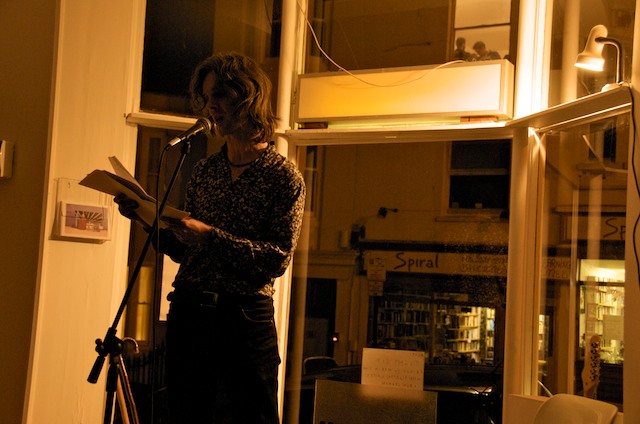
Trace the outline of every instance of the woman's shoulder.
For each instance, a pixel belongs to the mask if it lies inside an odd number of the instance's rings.
[[[291,175],[291,177],[300,178],[301,180],[302,175],[297,166],[294,162],[284,156],[276,151],[274,147],[270,146],[271,162],[274,166],[273,168],[276,172],[280,172],[286,174]]]

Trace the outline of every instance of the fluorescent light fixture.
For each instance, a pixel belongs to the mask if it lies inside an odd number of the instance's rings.
[[[605,45],[612,45],[616,47],[616,78],[614,83],[606,84],[601,91],[605,91],[624,84],[621,80],[623,74],[622,69],[623,65],[622,60],[622,47],[619,41],[612,38],[608,37],[608,29],[603,25],[596,25],[591,30],[584,49],[576,58],[575,66],[591,71],[602,72],[605,60],[602,55],[602,51]]]

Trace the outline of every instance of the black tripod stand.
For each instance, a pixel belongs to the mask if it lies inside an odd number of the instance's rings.
[[[106,360],[109,356],[109,365],[106,388],[107,395],[104,419],[104,424],[110,424],[113,419],[113,409],[116,392],[118,396],[122,418],[130,421],[135,424],[140,424],[128,377],[122,359],[123,341],[116,336],[118,324],[130,297],[143,264],[146,254],[158,232],[159,220],[165,207],[168,197],[186,158],[190,151],[190,145],[189,138],[196,134],[192,134],[180,140],[184,142],[181,149],[181,155],[163,197],[162,201],[158,207],[156,217],[147,237],[140,256],[129,280],[127,288],[113,322],[106,334],[105,338],[96,340],[96,350],[99,355],[96,359],[87,380],[92,384],[96,383]],[[166,146],[165,151],[173,145]]]
[[[102,355],[99,357],[103,358],[101,351],[108,349],[113,349],[110,351],[105,351],[104,355],[109,357],[109,366],[106,385],[107,396],[105,412],[105,424],[112,422],[114,401],[117,398],[124,424],[139,424],[139,419],[133,395],[131,389],[127,373],[122,358],[123,341],[113,336],[107,344],[99,340],[95,341],[97,345],[96,350]],[[91,375],[88,381],[95,383]]]

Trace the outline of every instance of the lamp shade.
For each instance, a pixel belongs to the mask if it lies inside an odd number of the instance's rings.
[[[602,56],[602,52],[604,45],[602,42],[597,41],[597,39],[607,37],[608,31],[604,25],[596,25],[591,30],[584,49],[577,57],[575,64],[576,67],[578,67],[594,71],[603,71],[604,59]]]

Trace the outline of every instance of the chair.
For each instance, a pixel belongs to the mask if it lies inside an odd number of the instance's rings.
[[[325,356],[312,356],[304,359],[303,364],[303,370],[305,375],[311,373],[322,371],[337,367],[338,365],[335,359],[331,357]]]
[[[581,396],[561,393],[553,396],[544,402],[539,408],[533,422],[535,424],[613,424],[618,411],[617,407],[611,404]]]

